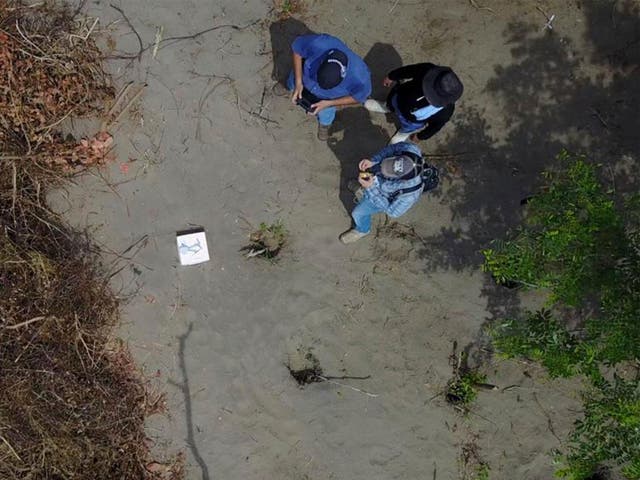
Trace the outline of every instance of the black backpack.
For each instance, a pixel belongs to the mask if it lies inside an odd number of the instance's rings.
[[[439,172],[436,167],[428,164],[423,157],[417,155],[412,152],[405,151],[403,153],[412,158],[416,165],[419,175],[421,176],[422,182],[415,186],[397,190],[397,191],[393,193],[389,201],[392,202],[399,196],[404,194],[411,193],[423,188],[422,192],[423,194],[436,188],[439,184]]]

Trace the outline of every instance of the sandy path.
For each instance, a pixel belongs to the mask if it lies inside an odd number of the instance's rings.
[[[160,49],[155,60],[147,53],[141,63],[113,62],[114,72],[123,78],[149,83],[139,114],[115,132],[120,160],[107,170],[119,196],[97,179],[88,176],[70,194],[69,219],[81,225],[94,225],[99,240],[118,252],[146,234],[148,241],[119,280],[125,292],[140,290],[126,305],[124,332],[139,360],[167,391],[172,418],[150,424],[150,433],[188,451],[189,479],[460,479],[459,447],[477,434],[481,455],[491,466],[491,479],[550,479],[553,469],[548,453],[570,429],[573,418],[566,408],[578,408],[570,383],[542,381],[537,368],[487,359],[488,380],[502,387],[520,385],[503,392],[482,393],[469,418],[461,417],[437,395],[452,375],[448,359],[454,340],[463,348],[482,338],[481,327],[509,299],[517,307],[518,301],[495,290],[479,270],[477,251],[499,225],[477,232],[478,218],[491,219],[496,210],[478,204],[476,213],[454,209],[458,197],[474,179],[448,179],[439,193],[426,199],[403,219],[431,243],[372,238],[346,249],[336,239],[350,222],[339,195],[339,185],[358,159],[384,143],[389,125],[357,108],[340,114],[331,146],[315,141],[315,127],[284,99],[271,96],[271,50],[285,45],[277,32],[302,25],[291,21],[269,29],[270,2],[255,0],[217,2],[156,0],[121,4],[145,43],[152,43],[157,26],[164,27],[163,36],[181,35],[224,23],[245,26],[257,20],[265,21],[241,31],[226,28]],[[542,28],[544,16],[527,2],[485,1],[495,11],[477,10],[465,0],[411,2],[322,0],[310,3],[302,18],[310,29],[337,34],[376,65],[375,79],[383,73],[376,66],[426,59],[453,65],[466,80],[466,93],[457,115],[458,131],[451,124],[428,149],[444,146],[450,152],[488,136],[492,145],[500,145],[512,125],[503,98],[486,87],[499,71],[514,62],[514,52],[505,32],[516,19]],[[277,265],[243,259],[237,250],[246,243],[247,220],[254,225],[281,218],[292,234],[292,243]],[[379,396],[374,397],[326,382],[299,389],[283,365],[298,346],[311,347],[327,374],[371,375],[371,379],[344,381]],[[192,224],[206,227],[212,261],[189,269],[177,266],[174,232]],[[548,1],[547,10],[558,14],[557,26],[582,49],[583,14],[568,2]],[[119,49],[134,52],[138,42],[122,23],[113,35]],[[506,163],[485,163],[487,181],[503,186],[502,173],[516,167]],[[497,198],[515,205],[530,183],[517,180]],[[490,121],[482,132],[464,129],[469,112],[478,111]],[[121,17],[106,5],[91,7],[104,25]],[[474,156],[460,159],[463,171],[473,165]]]

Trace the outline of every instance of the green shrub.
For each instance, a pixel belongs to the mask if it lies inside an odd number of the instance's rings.
[[[548,304],[554,308],[554,316],[548,311],[528,312],[522,320],[511,319],[494,324],[489,330],[499,354],[508,357],[524,357],[540,362],[553,377],[586,374],[593,384],[590,391],[584,395],[584,418],[576,423],[563,459],[564,466],[557,475],[572,480],[587,480],[602,466],[617,466],[625,477],[631,480],[640,480],[640,389],[638,381],[625,381],[615,376],[613,383],[605,381],[600,372],[602,366],[614,367],[622,361],[637,361],[640,357],[640,194],[629,198],[618,212],[611,192],[606,192],[597,180],[596,169],[581,158],[573,159],[564,152],[559,158],[567,163],[565,170],[545,174],[547,185],[530,201],[523,226],[511,234],[507,240],[496,240],[485,252],[484,270],[490,272],[498,283],[514,282],[525,287],[548,289]],[[576,336],[568,331],[561,315],[581,316]]]
[[[548,172],[544,174],[548,184],[541,192],[530,200],[524,225],[516,231],[510,240],[493,242],[492,248],[483,251],[485,257],[484,270],[490,272],[498,283],[516,282],[531,288],[548,288],[551,292],[551,303],[560,302],[575,306],[587,295],[598,290],[601,284],[608,282],[620,246],[618,240],[624,233],[620,217],[615,209],[613,200],[602,189],[597,179],[595,167],[585,162],[582,158],[572,159],[565,151],[559,157],[569,167],[556,172]]]
[[[475,480],[489,480],[490,472],[490,468],[488,464],[484,463],[482,463],[477,468]]]
[[[524,321],[508,320],[492,327],[489,332],[496,348],[501,355],[508,358],[523,357],[539,362],[547,368],[550,376],[555,377],[566,377],[574,375],[579,371],[580,358],[576,340],[567,331],[551,314],[547,309],[535,312],[529,312]]]
[[[587,480],[601,464],[613,461],[620,467],[623,475],[630,480],[640,480],[640,383],[636,381],[626,381],[616,376],[613,382],[604,382],[584,395],[584,418],[576,423],[576,428],[571,435],[567,454],[564,460],[566,467],[558,472],[558,476],[572,480]]]

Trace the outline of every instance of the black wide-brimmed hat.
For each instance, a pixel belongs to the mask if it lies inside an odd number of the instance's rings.
[[[422,85],[423,93],[430,104],[436,107],[444,107],[457,101],[461,96],[463,92],[463,84],[451,68],[447,67],[435,66],[428,71],[423,78]]]

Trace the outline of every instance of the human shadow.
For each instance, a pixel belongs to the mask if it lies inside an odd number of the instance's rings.
[[[210,480],[210,473],[206,462],[199,451],[195,436],[193,419],[192,402],[191,404],[192,394],[190,388],[185,356],[186,346],[186,342],[193,329],[193,323],[190,323],[186,332],[178,337],[179,343],[179,350],[178,354],[179,368],[182,374],[182,382],[169,381],[170,383],[180,390],[184,397],[185,412],[187,432],[187,438],[186,440],[194,458],[200,467],[202,475],[202,480]]]
[[[269,27],[273,62],[272,79],[286,86],[286,80],[293,67],[291,44],[298,36],[311,34],[315,33],[302,22],[291,17],[273,22]]]
[[[351,213],[354,206],[354,196],[347,188],[349,181],[357,179],[359,161],[364,158],[369,158],[389,142],[390,136],[386,129],[374,124],[371,119],[371,114],[361,106],[344,108],[338,112],[331,131],[332,137],[328,143],[330,148],[340,163],[340,174],[339,197],[347,213]],[[373,97],[384,101],[388,89],[382,86],[382,80],[389,71],[401,65],[401,57],[392,45],[380,43],[375,43],[363,59],[372,73]]]

